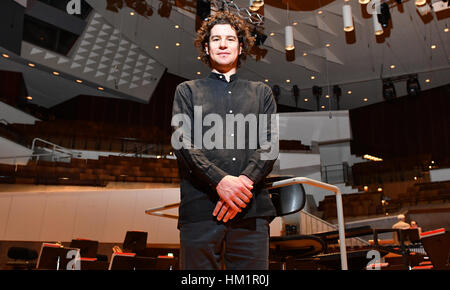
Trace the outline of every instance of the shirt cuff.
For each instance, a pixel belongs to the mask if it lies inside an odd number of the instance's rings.
[[[206,173],[206,174],[212,183],[211,186],[215,189],[220,181],[226,176],[228,175],[226,172],[216,166],[213,165],[209,167]]]
[[[255,163],[251,162],[249,164],[241,174],[246,176],[251,180],[252,180],[254,184],[258,183],[260,181],[261,177],[261,170]]]

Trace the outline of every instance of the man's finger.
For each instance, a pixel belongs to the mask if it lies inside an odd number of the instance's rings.
[[[232,199],[226,199],[228,200],[224,200],[227,205],[232,209],[237,211],[241,211],[240,208],[236,205]]]
[[[224,218],[223,217],[223,222],[226,222],[232,219],[236,216],[238,212],[236,211],[228,210]]]
[[[229,220],[231,216],[234,211],[228,210],[223,219],[224,224],[225,223]]]
[[[240,199],[246,203],[249,203],[250,202],[250,198],[247,197],[244,193],[240,192],[238,196]]]
[[[249,198],[251,198],[253,196],[250,190],[244,186],[242,186],[241,189],[242,193],[243,193]]]
[[[220,212],[219,211],[222,207],[224,203],[224,202],[221,198],[217,203],[215,208],[213,212],[213,216],[218,216],[216,215]]]
[[[238,195],[237,195],[233,197],[233,201],[241,208],[244,208],[248,205],[240,199]]]
[[[253,185],[252,185],[247,181],[243,179],[240,179],[241,182],[249,189],[253,189]]]
[[[222,219],[225,214],[229,209],[229,207],[226,203],[225,205],[223,205],[217,217],[218,222],[219,221],[222,220]]]
[[[253,190],[253,182],[247,177],[243,175],[241,175],[238,177],[241,182],[248,188],[251,190],[252,188]]]
[[[230,218],[230,220],[234,218],[237,214],[239,212],[234,211]]]

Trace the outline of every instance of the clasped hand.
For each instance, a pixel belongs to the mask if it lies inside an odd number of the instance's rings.
[[[245,208],[250,201],[253,195],[250,190],[253,189],[253,181],[244,175],[240,175],[239,177],[227,175],[220,181],[216,188],[217,192],[220,197],[213,212],[213,216],[216,216],[219,221],[223,219],[223,222],[233,219],[236,215],[238,213],[242,211],[242,208]]]

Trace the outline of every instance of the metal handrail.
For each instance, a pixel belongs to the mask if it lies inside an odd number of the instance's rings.
[[[28,158],[38,157],[37,160],[39,160],[39,157],[44,156],[51,156],[54,154],[52,153],[47,153],[43,154],[34,154],[28,155],[16,156],[0,157],[0,160],[3,160],[14,159],[14,166],[16,166],[16,171],[17,169],[17,162],[16,164],[17,159]]]
[[[132,154],[136,155],[141,154],[146,150],[150,148],[152,146],[157,146],[157,144],[145,144],[139,147],[142,147],[139,150],[135,151],[130,151],[121,153],[118,155],[122,157],[124,156],[128,156],[126,155]]]
[[[71,157],[77,153],[74,151],[61,146],[43,139],[39,138],[34,138],[32,142],[31,150],[34,151],[35,147],[36,141],[41,141],[39,142],[45,143],[54,147],[52,149],[53,151],[53,155],[55,151],[65,154],[68,154],[70,158]],[[59,151],[56,150],[59,149]]]
[[[13,159],[24,158],[28,158],[44,156],[49,156],[54,154],[52,153],[46,153],[44,154],[38,154],[24,155],[14,156],[0,157],[0,159]]]

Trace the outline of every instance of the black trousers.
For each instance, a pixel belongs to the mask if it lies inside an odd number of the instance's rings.
[[[180,229],[180,268],[183,270],[216,270],[223,269],[222,265],[224,265],[226,270],[268,270],[269,246],[269,221],[265,218],[252,218],[240,221],[224,223],[212,220],[190,223],[182,225]]]

